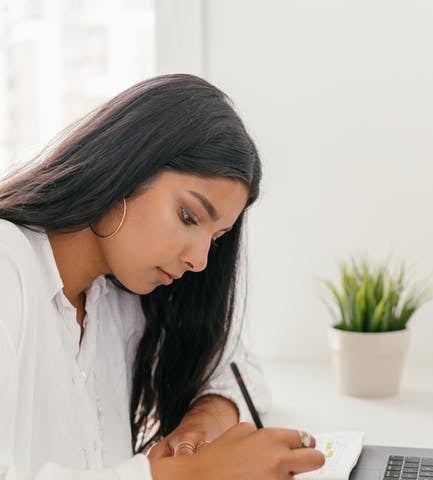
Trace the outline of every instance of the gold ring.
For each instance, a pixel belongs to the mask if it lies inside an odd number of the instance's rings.
[[[312,440],[310,434],[307,433],[302,431],[298,431],[298,432],[300,439],[301,447],[304,447],[309,448],[312,444]]]
[[[196,450],[195,448],[196,453],[199,452],[203,445],[209,444],[212,443],[208,440],[204,440],[200,441],[196,446]]]
[[[187,450],[189,453],[194,454],[196,450],[196,446],[191,442],[187,441],[182,441],[177,444],[174,449],[174,455],[176,455],[178,454],[180,450]]]

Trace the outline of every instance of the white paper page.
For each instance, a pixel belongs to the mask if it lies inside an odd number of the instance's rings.
[[[324,466],[317,470],[296,475],[295,480],[319,479],[324,480],[347,480],[352,470],[358,459],[362,449],[364,434],[363,432],[331,432],[333,433],[318,434],[314,436],[316,440],[316,448],[324,454],[326,460]]]

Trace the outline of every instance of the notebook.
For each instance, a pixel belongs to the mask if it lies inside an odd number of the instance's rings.
[[[325,458],[325,463],[320,469],[296,475],[294,479],[305,480],[347,480],[361,453],[363,446],[364,432],[355,432],[347,431],[345,432],[335,432],[323,434],[314,434],[316,441],[316,448],[324,454]]]

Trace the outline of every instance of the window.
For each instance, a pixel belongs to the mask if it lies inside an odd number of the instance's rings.
[[[154,47],[154,9],[152,0],[0,0],[0,173],[4,172],[11,164],[25,162],[33,156],[58,132],[75,120],[127,87],[155,74]]]

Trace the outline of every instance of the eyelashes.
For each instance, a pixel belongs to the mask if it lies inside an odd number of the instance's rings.
[[[186,225],[194,225],[198,226],[198,223],[188,211],[186,208],[182,207],[180,209],[180,214],[182,222]]]
[[[197,220],[193,217],[185,207],[181,207],[180,210],[180,216],[181,220],[184,224],[188,226],[193,225],[198,226],[199,224]],[[218,247],[218,244],[216,239],[212,239],[210,244],[214,247]]]

